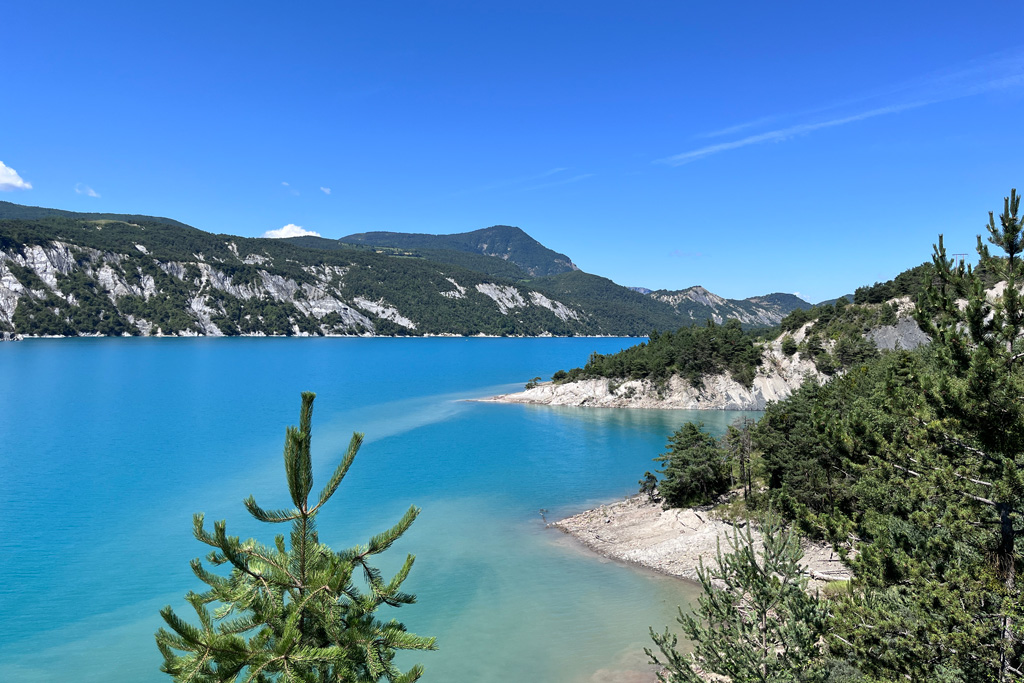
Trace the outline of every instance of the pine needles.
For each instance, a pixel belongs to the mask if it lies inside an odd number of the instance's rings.
[[[212,533],[206,529],[202,512],[194,515],[194,536],[213,549],[206,558],[210,565],[230,567],[227,577],[206,569],[200,559],[191,561],[192,572],[210,589],[185,596],[197,615],[195,622],[182,619],[169,606],[160,611],[167,627],[157,631],[156,642],[165,660],[161,669],[180,682],[226,682],[267,683],[273,681],[305,683],[388,681],[392,683],[411,683],[419,678],[423,669],[418,665],[403,673],[392,663],[397,649],[435,650],[435,638],[412,635],[397,621],[382,622],[373,615],[382,604],[394,607],[413,603],[416,597],[400,590],[415,560],[410,554],[397,574],[387,581],[368,559],[388,549],[412,524],[420,510],[412,506],[395,526],[372,537],[366,545],[337,552],[317,540],[316,514],[337,490],[359,450],[364,435],[355,433],[342,460],[311,508],[309,498],[313,483],[310,449],[312,412],[315,393],[303,392],[299,427],[287,427],[284,460],[288,490],[295,509],[263,509],[251,495],[243,503],[256,520],[273,524],[292,523],[287,544],[283,535],[277,536],[273,547],[227,535],[225,521],[214,522]],[[362,592],[352,580],[357,571],[368,589]]]

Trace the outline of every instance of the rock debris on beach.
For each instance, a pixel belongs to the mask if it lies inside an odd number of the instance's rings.
[[[643,496],[635,496],[625,500],[598,507],[556,522],[552,526],[570,535],[602,556],[648,568],[669,575],[697,581],[697,567],[703,559],[704,566],[714,566],[719,545],[724,553],[730,551],[730,541],[735,530],[734,526],[714,516],[713,511],[703,508],[662,509],[661,503],[651,503]],[[804,556],[802,561],[811,576],[810,588],[817,588],[829,581],[848,580],[851,576],[829,544],[802,541]],[[759,531],[752,529],[756,550],[763,548]]]

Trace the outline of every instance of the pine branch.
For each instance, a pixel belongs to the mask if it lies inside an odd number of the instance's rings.
[[[275,523],[287,522],[297,519],[301,513],[297,510],[265,510],[258,505],[252,494],[243,501],[246,508],[254,518],[262,522]]]
[[[317,504],[311,512],[316,512],[335,492],[351,466],[364,438],[363,434],[358,432],[353,434],[347,449],[346,453],[341,462],[324,488],[319,495]]]
[[[386,550],[405,533],[420,513],[420,509],[412,505],[406,512],[397,524],[390,529],[374,536],[369,541],[366,550],[361,553],[361,557],[377,554]]]
[[[165,662],[161,668],[181,681],[207,682],[244,680],[253,682],[292,681],[299,683],[369,680],[416,681],[423,672],[417,664],[404,674],[391,662],[397,649],[427,650],[436,648],[435,640],[408,633],[396,620],[383,624],[373,616],[383,603],[395,607],[415,602],[415,596],[400,591],[415,559],[410,554],[397,574],[385,583],[379,570],[369,565],[366,557],[387,550],[410,526],[420,511],[413,505],[393,527],[372,537],[367,546],[335,552],[318,541],[315,516],[320,507],[336,492],[362,442],[362,434],[354,434],[346,453],[311,511],[307,499],[312,484],[311,435],[313,393],[304,394],[299,427],[287,427],[284,452],[285,475],[295,510],[264,509],[249,495],[243,505],[256,520],[269,523],[293,522],[288,543],[282,534],[275,535],[273,548],[226,534],[226,522],[218,520],[208,532],[202,512],[193,517],[193,533],[198,541],[213,548],[206,557],[215,566],[231,564],[228,577],[208,571],[199,559],[192,562],[193,573],[210,588],[205,593],[190,593],[185,597],[197,614],[199,627],[179,618],[168,606],[161,613],[168,628],[159,628],[155,639]],[[350,581],[356,565],[361,566],[370,589],[363,594]]]

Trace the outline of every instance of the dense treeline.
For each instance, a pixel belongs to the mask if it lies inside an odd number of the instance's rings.
[[[874,344],[867,336],[869,332],[883,326],[894,325],[899,321],[897,307],[887,302],[879,304],[849,304],[844,297],[831,304],[823,304],[808,310],[797,310],[785,317],[776,330],[762,334],[762,338],[769,337],[780,330],[784,333],[782,340],[782,351],[788,355],[800,352],[812,360],[819,371],[827,375],[832,375],[878,356],[878,352]],[[800,344],[796,342],[792,335],[811,322]]]
[[[831,541],[845,555],[855,577],[845,590],[828,594],[827,607],[832,616],[828,652],[855,663],[865,681],[918,680],[979,681],[1016,680],[999,676],[1001,654],[1020,661],[1019,625],[1013,627],[1007,601],[1018,605],[1019,591],[1004,584],[1009,570],[1020,562],[1020,553],[999,534],[1000,506],[1016,509],[1020,494],[1009,494],[1012,502],[980,503],[1002,484],[990,467],[979,467],[978,457],[1004,457],[979,448],[982,442],[1019,440],[1018,417],[986,434],[952,416],[966,405],[945,406],[944,388],[967,382],[949,376],[942,349],[926,347],[913,352],[897,351],[857,368],[822,387],[809,383],[787,400],[769,407],[753,433],[765,490],[748,501],[750,508],[763,512],[771,508],[793,521],[805,534]],[[995,467],[1014,482],[1019,478],[1015,452]],[[972,399],[985,403],[996,397],[987,389]],[[1004,638],[1003,622],[1012,627],[1013,637]]]
[[[828,589],[804,615],[813,615],[815,638],[803,641],[801,656],[811,660],[794,676],[782,658],[771,659],[759,680],[1005,682],[1024,679],[1024,604],[1015,574],[1024,558],[1017,537],[1024,532],[1024,334],[1024,307],[1019,290],[1024,281],[1024,237],[1018,217],[1019,198],[1013,191],[998,222],[990,220],[989,242],[1006,253],[995,258],[979,238],[980,268],[973,269],[947,258],[941,236],[917,303],[916,320],[933,342],[914,351],[898,350],[867,359],[822,387],[808,382],[788,399],[769,406],[760,422],[749,431],[755,483],[743,504],[750,513],[780,512],[804,533],[830,541],[852,569],[852,581]],[[687,460],[731,464],[734,477],[738,464],[729,449],[689,433],[688,447],[672,454],[663,476],[678,479]],[[721,642],[697,648],[704,666],[715,666],[713,653],[747,647],[727,628],[700,632]],[[674,640],[656,635],[655,641],[670,661],[670,681],[694,681],[686,657],[673,658]],[[995,300],[987,299],[986,284],[994,279],[1007,282]],[[750,576],[736,578],[741,595]],[[662,480],[662,489],[672,490],[679,482]]]
[[[841,298],[833,304],[824,304],[808,309],[797,309],[786,316],[777,328],[745,330],[736,320],[728,320],[720,326],[709,320],[703,325],[693,324],[673,332],[659,333],[655,328],[648,341],[614,354],[593,354],[585,367],[554,373],[555,383],[590,378],[665,380],[675,373],[683,377],[699,387],[703,377],[727,372],[737,381],[749,388],[762,361],[762,345],[775,339],[782,331],[781,348],[787,356],[799,353],[813,361],[818,370],[827,375],[832,375],[878,357],[878,349],[865,334],[881,326],[893,325],[898,321],[897,308],[889,303],[874,305],[854,305]],[[799,344],[793,337],[793,333],[809,324]]]
[[[406,258],[420,259],[436,263],[452,265],[496,278],[501,278],[511,281],[518,281],[528,277],[527,273],[513,262],[502,259],[469,252],[439,249],[411,249],[358,244],[312,236],[284,238],[284,241],[301,247],[334,251],[341,250],[349,251],[360,250]]]
[[[932,280],[932,265],[929,261],[899,274],[891,280],[881,283],[876,282],[874,285],[856,288],[854,296],[854,303],[861,304],[877,304],[899,297],[908,297],[912,302],[922,295]],[[987,287],[993,286],[998,280],[998,257],[993,257],[992,262],[981,262],[974,268],[974,272]]]
[[[69,218],[82,221],[116,221],[136,224],[155,223],[188,228],[185,224],[169,218],[130,214],[93,213],[87,212],[78,212],[56,209],[23,205],[4,201],[0,201],[0,219],[34,220],[53,217]]]
[[[648,341],[613,354],[592,354],[584,368],[575,368],[568,372],[560,371],[553,376],[556,382],[595,377],[619,379],[650,379],[661,382],[675,373],[686,378],[694,386],[701,386],[703,377],[728,372],[736,381],[750,387],[762,359],[761,350],[751,334],[745,332],[737,321],[731,320],[720,326],[709,320],[706,324],[683,327],[674,332],[660,333],[656,330],[652,332]]]
[[[891,280],[881,283],[877,282],[873,285],[860,287],[854,291],[854,303],[860,304],[871,303],[881,303],[897,297],[910,297],[913,301],[922,293],[930,280],[931,272],[931,263],[927,262],[901,273]]]

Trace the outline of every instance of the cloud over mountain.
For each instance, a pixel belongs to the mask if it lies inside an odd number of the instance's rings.
[[[14,169],[7,166],[0,160],[0,191],[27,190],[32,189],[32,184],[22,179],[18,173]]]
[[[312,231],[306,230],[300,226],[293,224],[289,224],[279,229],[264,232],[263,237],[268,238],[285,238],[307,236],[321,237],[319,233]]]

